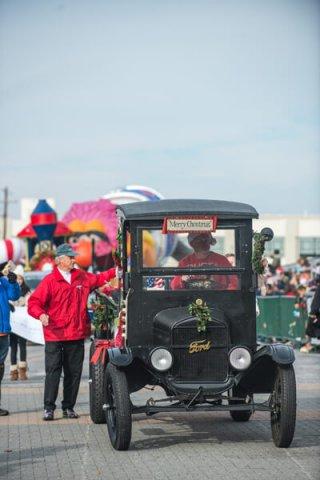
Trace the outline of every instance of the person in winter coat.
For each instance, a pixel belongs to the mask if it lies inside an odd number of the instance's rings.
[[[89,317],[87,311],[87,300],[90,292],[103,285],[108,281],[115,277],[115,268],[99,274],[89,273],[74,267],[76,253],[69,244],[62,244],[56,249],[56,265],[52,273],[46,276],[31,295],[28,302],[28,313],[35,318],[40,320],[43,326],[45,341],[45,368],[46,374],[44,392],[44,420],[53,420],[61,373],[64,371],[62,409],[64,418],[78,418],[78,414],[74,410],[81,377],[84,354],[84,340],[90,330]]]
[[[224,256],[210,250],[211,245],[215,245],[216,240],[210,232],[193,232],[188,234],[188,241],[194,252],[181,259],[179,262],[179,268],[197,268],[213,266],[220,267],[231,268],[232,266],[228,259]],[[172,290],[192,288],[192,285],[198,285],[198,288],[205,288],[221,290],[236,290],[238,283],[236,275],[212,275],[208,276],[202,275],[182,275],[172,278],[170,286]]]
[[[8,272],[6,277],[2,274],[2,268],[0,268],[0,402],[1,400],[1,384],[4,374],[4,364],[9,348],[9,342],[8,337],[11,330],[10,325],[10,311],[9,300],[13,301],[18,299],[20,295],[20,288],[17,282],[17,276],[12,272]],[[8,415],[8,411],[0,408],[0,416]]]
[[[11,333],[10,336],[10,359],[11,363],[10,368],[10,381],[17,381],[18,379],[23,381],[28,379],[27,374],[27,340],[21,336]],[[24,271],[22,266],[18,265],[14,271],[17,276],[17,281],[20,287],[21,295],[18,300],[9,303],[13,304],[13,308],[18,307],[25,307],[30,295],[30,289],[24,280]],[[19,362],[17,362],[18,350],[19,346],[20,356]]]
[[[313,347],[311,343],[311,339],[315,337],[320,339],[320,285],[319,282],[316,290],[311,304],[309,316],[308,321],[305,332],[307,341],[304,346],[301,347],[300,352],[304,353],[308,353],[312,351]]]

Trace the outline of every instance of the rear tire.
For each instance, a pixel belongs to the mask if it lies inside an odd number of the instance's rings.
[[[103,410],[104,398],[104,378],[105,366],[101,362],[94,364],[89,363],[89,392],[90,414],[91,420],[96,424],[102,424],[106,423],[105,414]],[[95,350],[95,342],[93,341],[90,347],[90,360]]]
[[[237,422],[247,422],[251,418],[252,412],[251,410],[230,410],[229,412],[232,419]],[[238,397],[243,397],[243,401],[239,400],[229,400],[230,405],[239,404],[243,404],[245,400],[246,396],[246,394],[240,389],[236,387],[234,387],[232,391],[233,396]]]
[[[106,419],[110,440],[113,447],[117,450],[128,450],[131,441],[132,427],[132,420],[131,405],[127,379],[126,374],[115,366],[109,363],[106,368],[105,376],[106,412]]]
[[[275,445],[280,448],[286,448],[290,446],[294,436],[296,417],[296,385],[294,367],[290,365],[286,367],[278,367],[273,389],[272,398],[271,427],[273,440]]]

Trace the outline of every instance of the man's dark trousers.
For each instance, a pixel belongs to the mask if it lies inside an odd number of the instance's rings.
[[[55,342],[46,342],[45,347],[45,368],[46,374],[44,396],[44,409],[54,410],[56,406],[55,404],[58,393],[59,385],[62,369],[64,374],[63,387],[63,392],[62,409],[73,409],[77,398],[81,378],[84,356],[84,340]]]

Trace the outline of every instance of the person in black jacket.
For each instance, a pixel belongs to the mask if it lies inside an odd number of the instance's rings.
[[[320,275],[317,281],[317,287],[311,305],[309,317],[305,333],[306,333],[307,342],[300,350],[300,352],[309,353],[313,348],[311,342],[311,338],[315,337],[320,338]]]

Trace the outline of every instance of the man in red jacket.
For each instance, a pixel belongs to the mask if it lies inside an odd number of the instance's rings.
[[[179,268],[197,268],[213,266],[225,268],[231,268],[232,266],[226,257],[210,250],[211,245],[215,244],[216,240],[210,232],[193,232],[188,234],[188,241],[194,252],[181,259],[179,263]],[[215,275],[185,275],[177,276],[173,278],[170,285],[172,290],[194,288],[206,288],[218,290],[236,290],[238,287],[238,281],[236,275],[230,275],[219,274]]]
[[[64,418],[78,418],[78,414],[74,410],[81,377],[84,354],[84,340],[88,332],[89,322],[87,311],[87,300],[90,292],[104,284],[115,276],[115,268],[99,274],[88,273],[74,267],[76,253],[69,244],[63,244],[58,247],[56,253],[56,266],[53,271],[43,279],[29,299],[28,304],[28,313],[35,318],[40,320],[43,326],[45,341],[45,369],[46,373],[44,395],[44,420],[53,420],[62,368],[64,373],[62,409]]]

